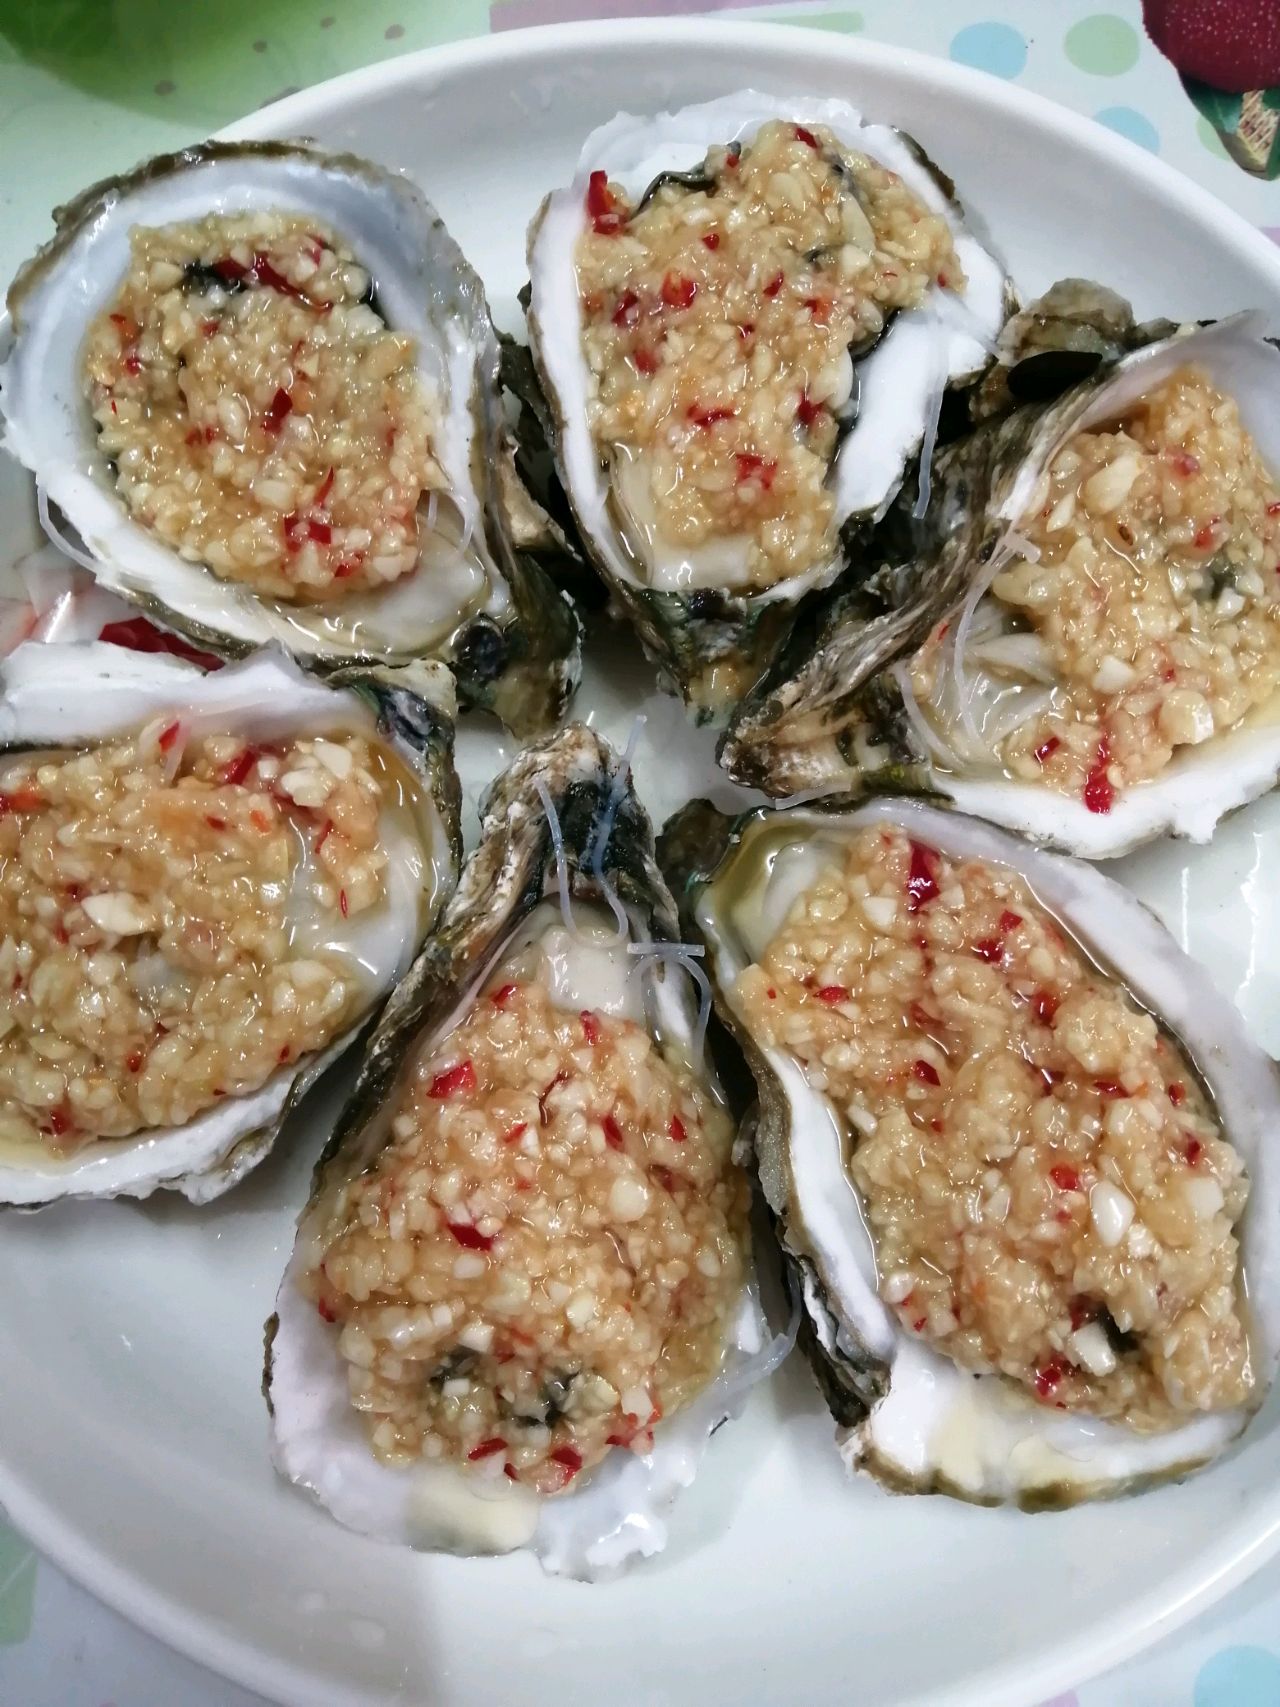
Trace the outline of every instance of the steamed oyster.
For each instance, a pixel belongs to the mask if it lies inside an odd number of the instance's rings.
[[[944,387],[979,370],[1004,316],[1005,276],[965,226],[951,188],[907,137],[867,122],[843,102],[744,93],[655,118],[620,117],[587,139],[574,183],[548,197],[530,232],[530,339],[554,427],[560,477],[588,552],[657,663],[692,707],[711,714],[731,706],[777,651],[801,598],[840,574],[849,542],[890,504],[912,454],[934,430]]]
[[[664,1545],[663,1508],[691,1478],[708,1436],[787,1347],[771,1345],[748,1276],[747,1188],[731,1156],[735,1129],[703,1049],[703,1024],[677,963],[675,910],[653,862],[651,829],[621,767],[597,737],[578,725],[520,756],[486,802],[481,840],[433,939],[386,1009],[348,1107],[320,1164],[269,1330],[266,1382],[277,1466],[351,1528],[402,1544],[484,1554],[531,1546],[552,1571],[595,1576]]]
[[[464,696],[523,732],[554,725],[577,683],[577,619],[530,555],[529,500],[518,492],[498,381],[498,350],[482,286],[431,207],[411,183],[352,156],[329,156],[302,145],[208,143],[93,187],[58,214],[57,236],[22,269],[8,295],[15,339],[2,376],[6,442],[83,541],[86,564],[103,584],[198,642],[233,657],[273,640],[316,669],[430,657],[450,663]]]
[[[1205,841],[1222,815],[1272,787],[1280,765],[1280,353],[1244,318],[1146,345],[1048,405],[1028,406],[993,420],[938,457],[923,535],[860,589],[840,596],[740,710],[722,745],[721,762],[733,777],[779,797],[805,791],[842,792],[883,783],[936,790],[966,810],[1089,857],[1111,857],[1166,831]]]
[[[142,1196],[169,1186],[198,1203],[219,1195],[264,1157],[300,1094],[349,1041],[409,964],[457,874],[459,794],[452,766],[453,682],[441,664],[387,672],[350,692],[308,678],[272,651],[208,674],[178,659],[95,644],[25,644],[0,665],[0,964],[7,1001],[0,1036],[0,1203],[34,1206],[62,1197]]]
[[[759,811],[734,823],[701,804],[688,808],[663,837],[663,854],[706,949],[721,1008],[745,1047],[761,1093],[757,1145],[761,1181],[805,1297],[807,1351],[838,1423],[843,1457],[898,1488],[1040,1507],[1118,1492],[1192,1470],[1225,1450],[1261,1403],[1280,1359],[1280,1178],[1271,1155],[1280,1114],[1276,1067],[1248,1038],[1238,1013],[1135,898],[1099,873],[952,811],[891,799],[844,810]]]

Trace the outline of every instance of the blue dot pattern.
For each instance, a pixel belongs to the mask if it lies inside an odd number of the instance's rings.
[[[968,26],[957,32],[950,44],[950,57],[955,61],[1006,79],[1016,78],[1025,67],[1027,56],[1027,41],[1015,28],[1001,22],[983,22]]]
[[[1212,1656],[1199,1671],[1194,1686],[1193,1707],[1280,1707],[1280,1656],[1264,1648],[1242,1645],[1225,1649]]]
[[[1121,135],[1153,152],[1159,152],[1159,134],[1155,126],[1144,114],[1129,106],[1112,106],[1100,110],[1094,114],[1096,120]]]

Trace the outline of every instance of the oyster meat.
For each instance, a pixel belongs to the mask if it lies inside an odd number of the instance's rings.
[[[771,1339],[750,1279],[746,1181],[733,1159],[734,1125],[703,1047],[705,1019],[681,969],[674,908],[653,861],[651,828],[616,757],[586,728],[576,726],[520,755],[486,800],[481,839],[432,940],[385,1010],[354,1091],[319,1165],[267,1336],[266,1387],[277,1467],[351,1528],[396,1543],[472,1554],[531,1547],[553,1573],[600,1576],[665,1544],[665,1507],[692,1477],[709,1435],[790,1346]]]
[[[895,497],[910,458],[935,431],[944,389],[980,371],[1006,313],[1004,272],[967,227],[951,186],[910,139],[836,101],[746,92],[655,118],[619,117],[587,139],[574,182],[548,196],[529,233],[529,334],[546,401],[561,481],[586,550],[656,663],[695,711],[717,715],[733,704],[778,650],[800,600],[838,577],[854,543]]]
[[[453,769],[453,679],[441,664],[364,675],[358,690],[308,677],[274,649],[208,673],[175,658],[102,644],[27,644],[0,664],[0,960],[7,1000],[0,1046],[0,1203],[34,1207],[62,1197],[142,1197],[165,1186],[200,1204],[224,1192],[268,1153],[298,1096],[350,1042],[411,962],[454,882],[460,850],[458,785]]]
[[[734,821],[697,802],[667,826],[661,857],[707,956],[721,1011],[743,1045],[760,1089],[756,1148],[761,1182],[806,1305],[802,1340],[837,1423],[843,1458],[896,1488],[1041,1508],[1136,1489],[1209,1463],[1237,1438],[1265,1397],[1280,1358],[1280,1175],[1274,1155],[1280,1096],[1275,1064],[1248,1038],[1238,1012],[1136,899],[1098,871],[951,810],[885,798],[855,807],[762,809]]]
[[[1089,858],[1113,857],[1165,832],[1204,842],[1223,815],[1273,787],[1280,766],[1280,441],[1280,355],[1250,316],[1139,346],[1052,402],[1027,405],[989,420],[936,459],[931,507],[921,528],[886,527],[880,568],[862,587],[837,595],[738,712],[722,743],[721,762],[729,774],[776,797],[890,787],[937,791],[962,809]]]
[[[210,143],[152,161],[91,188],[58,213],[56,236],[21,270],[8,295],[13,334],[0,397],[7,446],[35,475],[42,495],[80,539],[70,547],[102,584],[200,644],[232,658],[273,640],[315,670],[431,657],[450,664],[466,701],[490,709],[520,733],[555,725],[577,684],[578,621],[537,560],[547,529],[517,480],[499,383],[499,353],[482,285],[428,202],[410,182],[351,155],[328,155],[300,143]]]

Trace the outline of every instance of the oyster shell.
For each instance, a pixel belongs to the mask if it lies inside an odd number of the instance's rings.
[[[257,1090],[227,1097],[177,1127],[143,1127],[131,1137],[92,1140],[64,1157],[8,1142],[0,1144],[0,1203],[34,1208],[59,1198],[146,1196],[158,1188],[177,1189],[193,1203],[205,1203],[229,1189],[270,1151],[289,1112],[316,1077],[346,1048],[410,962],[454,883],[460,856],[460,792],[453,768],[454,684],[445,666],[427,663],[363,676],[355,690],[307,677],[286,657],[268,649],[239,664],[208,673],[170,656],[132,652],[109,644],[25,644],[0,664],[0,754],[25,756],[38,749],[61,755],[134,733],[158,717],[171,715],[193,734],[241,736],[252,742],[349,734],[362,736],[382,750],[397,782],[397,799],[382,808],[381,845],[391,860],[383,898],[342,923],[310,918],[305,858],[295,866],[296,907],[291,929],[358,966],[358,1015],[330,1045],[279,1066]]]
[[[501,1455],[488,1464],[490,1441],[467,1457],[485,1461],[466,1470],[422,1457],[395,1467],[377,1458],[350,1397],[336,1331],[299,1286],[322,1240],[326,1207],[349,1180],[366,1173],[391,1137],[392,1096],[408,1072],[475,1007],[483,985],[497,985],[500,1001],[533,953],[556,1008],[627,1017],[645,1025],[666,1057],[686,1063],[715,1098],[722,1094],[702,1051],[702,1017],[671,954],[678,939],[675,910],[654,862],[649,822],[610,749],[583,726],[574,726],[526,752],[498,779],[484,805],[482,835],[435,935],[388,1005],[370,1044],[362,1071],[320,1163],[268,1330],[264,1391],[272,1416],[273,1453],[279,1472],[312,1494],[345,1526],[390,1542],[463,1553],[498,1553],[528,1546],[552,1573],[604,1576],[666,1544],[665,1507],[692,1478],[710,1433],[740,1406],[746,1387],[778,1363],[792,1341],[772,1341],[751,1282],[739,1299],[719,1373],[686,1404],[652,1427],[650,1449],[641,1456],[617,1446],[571,1490],[544,1499],[525,1482],[503,1478]]]
[[[968,229],[951,186],[910,139],[887,127],[869,124],[846,102],[745,92],[655,118],[618,117],[586,140],[574,182],[547,197],[529,232],[529,337],[552,422],[560,477],[585,548],[650,655],[693,709],[712,716],[727,709],[777,653],[801,599],[834,581],[846,564],[849,546],[887,508],[925,434],[934,430],[943,389],[977,374],[1004,318],[1008,286],[1000,266]],[[857,349],[853,400],[843,409],[841,433],[828,476],[841,543],[825,559],[762,590],[750,590],[742,536],[722,537],[692,551],[643,541],[624,468],[603,466],[587,421],[593,381],[583,355],[575,247],[588,222],[587,203],[591,174],[603,172],[636,202],[661,183],[688,182],[692,194],[707,189],[702,162],[710,147],[750,142],[769,120],[827,127],[845,148],[893,169],[931,212],[945,217],[969,282],[962,298],[932,286],[924,306],[894,315],[872,350]]]
[[[1280,771],[1280,704],[1268,702],[1206,740],[1179,746],[1159,774],[1121,789],[1103,808],[1006,771],[993,745],[1056,689],[1056,678],[1007,663],[981,663],[974,655],[1000,651],[1016,624],[989,588],[997,572],[1027,555],[1018,527],[1053,456],[1074,433],[1113,418],[1183,367],[1194,366],[1238,406],[1268,468],[1280,470],[1280,351],[1262,337],[1256,317],[1243,316],[1141,346],[1048,404],[1028,405],[990,420],[936,458],[930,510],[919,530],[897,515],[881,538],[881,568],[859,587],[842,591],[793,640],[787,654],[738,709],[720,745],[720,764],[734,779],[778,798],[805,793],[836,794],[891,788],[938,793],[965,811],[1088,858],[1112,858],[1165,833],[1205,842],[1222,816],[1272,788]],[[924,642],[948,624],[948,659],[959,645],[965,653],[965,698],[956,699],[954,670],[941,671],[938,705],[919,705],[907,675]]]
[[[482,285],[430,205],[412,183],[351,155],[327,155],[304,144],[212,142],[151,161],[92,187],[57,213],[57,234],[19,273],[8,295],[14,342],[2,369],[5,441],[84,543],[85,561],[100,582],[161,622],[229,658],[274,641],[316,671],[429,657],[450,663],[465,701],[493,711],[519,733],[556,724],[578,682],[578,619],[536,561],[547,540],[542,521],[516,479],[499,384],[499,352]],[[122,499],[87,405],[82,365],[87,328],[112,301],[129,264],[131,230],[247,211],[299,213],[325,223],[347,242],[373,281],[369,305],[392,328],[416,340],[415,362],[432,415],[431,451],[444,484],[418,507],[421,553],[417,566],[398,578],[315,603],[272,597],[168,546]],[[243,281],[223,278],[209,267],[196,280],[205,301],[228,299]]]
[[[719,1011],[744,1048],[760,1093],[756,1146],[760,1180],[807,1312],[800,1338],[838,1427],[844,1461],[901,1491],[942,1492],[981,1503],[1013,1502],[1032,1510],[1140,1489],[1212,1462],[1246,1429],[1280,1364],[1280,1175],[1274,1151],[1280,1101],[1277,1067],[1247,1035],[1239,1013],[1140,902],[1094,867],[1032,847],[1021,839],[953,811],[898,798],[857,805],[757,810],[734,820],[697,801],[675,817],[661,837],[660,853],[692,935],[705,943]],[[1038,1403],[1007,1375],[964,1367],[906,1325],[884,1299],[892,1278],[878,1271],[876,1247],[850,1169],[851,1124],[794,1054],[761,1038],[751,1024],[739,980],[787,919],[798,896],[840,861],[852,838],[868,825],[902,831],[917,847],[1007,870],[1024,880],[1037,906],[1076,943],[1103,978],[1116,981],[1184,1053],[1222,1131],[1249,1171],[1251,1192],[1235,1233],[1239,1241],[1238,1306],[1247,1328],[1254,1385],[1246,1403],[1198,1414],[1162,1431],[1140,1431],[1125,1421],[1054,1407],[1051,1386]],[[1161,1348],[1156,1336],[1127,1341],[1120,1355],[1152,1356]],[[832,925],[832,960],[839,957],[839,925]]]

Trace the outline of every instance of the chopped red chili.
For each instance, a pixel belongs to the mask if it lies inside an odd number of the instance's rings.
[[[667,306],[678,309],[686,309],[691,306],[698,292],[698,286],[695,280],[675,273],[668,273],[664,278],[662,286],[662,299]]]
[[[915,1078],[922,1082],[936,1087],[940,1085],[940,1077],[935,1067],[925,1059],[918,1059],[913,1063],[912,1072]]]
[[[1006,934],[1018,928],[1022,922],[1022,916],[1006,909],[1000,916],[999,925],[1001,932]]]
[[[1060,1003],[1060,998],[1050,992],[1038,991],[1031,998],[1032,1010],[1038,1022],[1047,1026],[1052,1024]]]
[[[1064,1191],[1075,1192],[1080,1190],[1080,1177],[1076,1169],[1065,1164],[1056,1164],[1049,1169],[1050,1178],[1057,1187]]]
[[[595,232],[601,235],[616,235],[622,228],[625,222],[622,214],[617,210],[612,193],[608,185],[608,174],[599,169],[590,174],[586,198],[586,208]]]
[[[473,1224],[451,1221],[446,1223],[449,1231],[458,1243],[468,1249],[489,1251],[495,1243],[494,1238],[482,1234]]]
[[[1107,773],[1110,760],[1110,749],[1108,736],[1104,733],[1099,740],[1094,762],[1087,776],[1083,791],[1083,799],[1087,809],[1096,814],[1107,814],[1114,804],[1115,789]]]
[[[1185,1145],[1184,1154],[1189,1165],[1195,1167],[1203,1155],[1204,1147],[1201,1141],[1194,1137],[1189,1137]]]
[[[428,1090],[429,1097],[438,1100],[449,1098],[461,1092],[470,1092],[476,1090],[477,1080],[471,1059],[467,1059],[443,1071],[433,1078]]]
[[[692,403],[686,411],[686,418],[700,428],[710,428],[723,421],[734,419],[737,413],[734,409],[721,406],[706,406]]]
[[[639,298],[636,292],[627,288],[619,298],[611,317],[613,324],[618,327],[633,326],[639,318]]]
[[[517,992],[518,986],[516,982],[508,982],[501,986],[491,997],[493,1004],[498,1007],[504,1007],[513,995]]]
[[[684,1142],[687,1138],[687,1130],[682,1120],[677,1114],[673,1114],[670,1119],[668,1130],[670,1138],[676,1142]]]
[[[505,1451],[508,1443],[501,1437],[490,1437],[477,1445],[468,1452],[468,1461],[477,1461]]]
[[[814,133],[805,127],[797,125],[794,129],[794,138],[812,149],[819,150],[821,145]]]
[[[600,1025],[596,1017],[589,1011],[585,1010],[580,1013],[580,1020],[586,1041],[589,1045],[594,1046],[599,1043],[601,1035]]]
[[[611,1113],[603,1116],[602,1125],[606,1142],[608,1146],[616,1151],[623,1151],[625,1142],[623,1133]]]
[[[212,654],[198,650],[178,635],[166,633],[144,618],[139,617],[106,623],[101,629],[98,637],[101,641],[144,653],[168,653],[194,663],[207,670],[220,668],[222,661]]]
[[[1050,736],[1034,749],[1034,756],[1041,765],[1045,764],[1061,746],[1061,739],[1056,736]]]
[[[936,855],[934,851],[911,839],[909,873],[906,885],[908,913],[913,914],[937,897],[939,890],[937,875]]]
[[[278,387],[263,417],[263,426],[270,433],[278,432],[293,408],[293,402],[289,393],[283,388]]]

